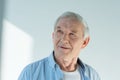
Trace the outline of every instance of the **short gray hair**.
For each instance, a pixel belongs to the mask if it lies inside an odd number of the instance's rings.
[[[76,13],[72,12],[66,12],[64,13],[60,16],[58,18],[55,23],[54,27],[55,29],[56,25],[61,18],[67,18],[74,19],[80,22],[81,23],[83,23],[84,27],[84,34],[83,32],[84,38],[85,38],[89,36],[89,30],[88,26],[86,22],[83,18],[83,17]]]

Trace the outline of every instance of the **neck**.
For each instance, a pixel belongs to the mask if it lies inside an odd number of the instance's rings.
[[[77,69],[77,65],[74,65],[74,66],[62,67],[63,66],[59,67],[64,71],[68,72],[72,72],[76,70]]]
[[[77,66],[77,60],[75,60],[73,59],[72,61],[68,62],[66,62],[62,59],[55,58],[56,63],[59,65],[62,70],[68,72],[72,72],[76,70]]]

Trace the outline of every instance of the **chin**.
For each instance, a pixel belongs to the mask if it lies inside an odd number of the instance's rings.
[[[61,54],[66,55],[70,54],[70,52],[68,51],[60,51]]]

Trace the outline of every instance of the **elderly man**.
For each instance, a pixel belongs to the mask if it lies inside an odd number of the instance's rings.
[[[88,65],[83,63],[80,59],[79,56],[81,50],[86,47],[90,39],[88,26],[87,25],[83,19],[79,14],[72,12],[65,12],[57,19],[54,27],[54,31],[52,35],[54,47],[54,49],[50,56],[43,59],[39,61],[32,63],[25,67],[20,76],[18,80],[100,80],[100,79],[96,71]]]

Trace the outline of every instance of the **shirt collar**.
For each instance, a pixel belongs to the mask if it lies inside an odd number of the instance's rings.
[[[83,69],[84,72],[85,70],[85,65],[80,59],[79,57],[77,61],[77,62],[79,65],[81,69]]]
[[[54,51],[53,51],[48,58],[49,65],[53,68],[55,67],[56,63],[54,57]]]
[[[50,56],[48,58],[49,64],[52,68],[56,68],[54,67],[58,64],[55,62],[54,55],[54,50],[51,55],[50,53]],[[80,68],[82,68],[84,72],[85,70],[85,65],[78,57],[77,63],[79,64]]]

